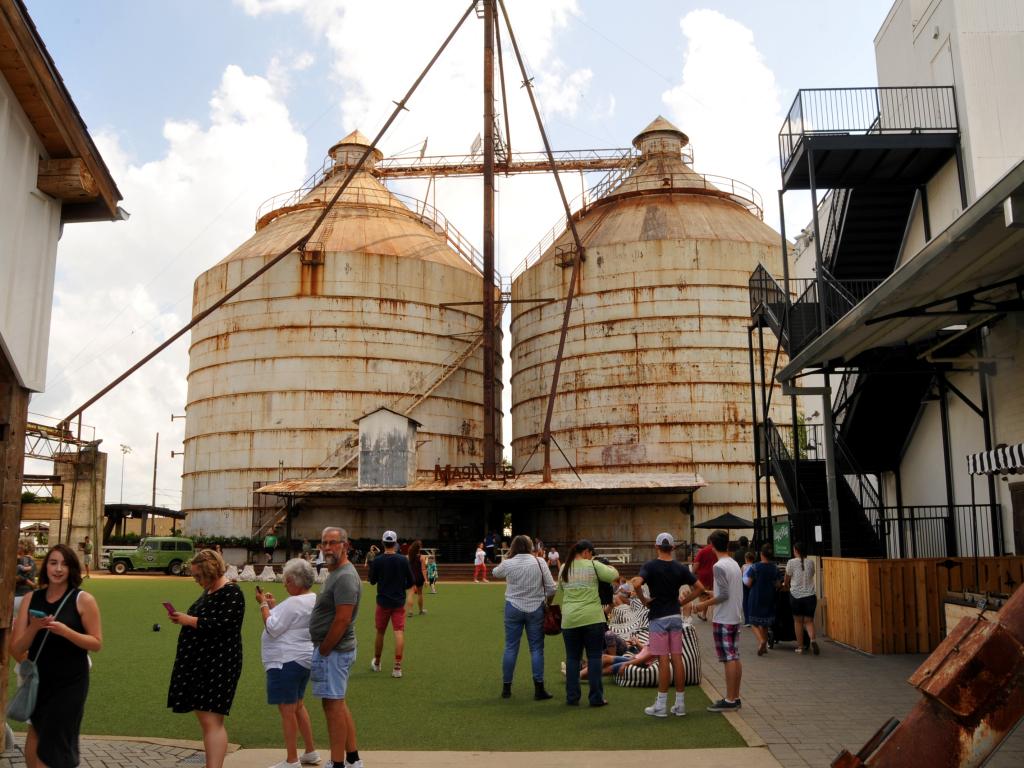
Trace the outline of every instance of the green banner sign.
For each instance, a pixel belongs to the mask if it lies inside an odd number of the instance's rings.
[[[791,532],[789,520],[773,520],[773,547],[775,556],[788,558],[792,556],[791,541]]]

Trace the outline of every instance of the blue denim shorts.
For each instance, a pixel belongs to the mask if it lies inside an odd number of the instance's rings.
[[[293,704],[304,698],[306,686],[310,676],[310,670],[295,661],[289,661],[284,664],[282,668],[267,670],[267,703],[271,705],[286,704]]]
[[[325,657],[320,654],[318,649],[314,648],[312,656],[312,666],[311,670],[312,690],[314,696],[326,699],[345,699],[350,671],[356,657],[356,651],[343,652],[339,651],[334,651]]]

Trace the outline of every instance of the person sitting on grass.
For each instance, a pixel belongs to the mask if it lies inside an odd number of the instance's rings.
[[[605,648],[602,657],[602,676],[617,675],[621,669],[630,666],[639,665],[646,666],[657,663],[657,658],[651,653],[648,645],[640,642],[635,636],[627,641],[612,632],[606,632],[605,637]],[[585,659],[581,666],[581,677],[588,673],[588,663]]]
[[[309,676],[312,657],[312,644],[309,633],[309,621],[317,596],[310,591],[316,575],[312,565],[302,557],[289,560],[282,570],[284,587],[290,597],[278,604],[272,594],[256,586],[256,599],[260,607],[260,615],[265,627],[261,640],[262,660],[266,671],[268,704],[277,705],[281,718],[287,758],[272,768],[298,768],[302,765],[319,763],[320,757],[314,746],[310,717],[303,700]],[[305,751],[300,757],[297,751],[297,736],[300,732],[304,741]]]

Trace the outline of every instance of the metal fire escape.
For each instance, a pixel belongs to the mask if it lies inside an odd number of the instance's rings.
[[[751,380],[753,403],[758,403],[754,370],[754,355],[777,371],[780,352],[792,359],[858,304],[893,272],[904,253],[912,216],[921,211],[926,241],[931,238],[926,184],[954,157],[957,161],[962,202],[966,205],[955,94],[951,87],[800,90],[779,133],[781,175],[780,206],[787,190],[809,190],[813,208],[814,277],[807,279],[790,278],[784,220],[782,226],[784,272],[781,281],[760,265],[749,280],[751,315]],[[912,430],[920,404],[941,371],[918,361],[915,349],[867,360],[845,370],[821,369],[824,387],[800,390],[783,388],[790,397],[791,424],[778,426],[768,416],[775,375],[762,375],[755,457],[765,493],[758,492],[759,539],[772,539],[771,478],[782,495],[793,538],[814,542],[814,526],[822,526],[822,554],[880,556],[887,550],[878,475],[897,468],[902,450]],[[808,424],[797,416],[795,395],[822,394],[823,424]],[[763,328],[776,335],[776,350],[765,350]],[[829,384],[832,375],[844,375],[835,393]],[[754,349],[755,330],[760,343]]]

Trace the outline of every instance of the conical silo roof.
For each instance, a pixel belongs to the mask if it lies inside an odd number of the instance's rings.
[[[375,148],[309,241],[309,247],[322,251],[357,252],[399,256],[444,264],[472,272],[479,272],[471,262],[471,255],[458,253],[444,233],[453,231],[440,213],[425,205],[419,210],[412,210],[374,176],[376,165],[384,155]],[[331,163],[320,182],[303,194],[296,196],[261,216],[257,222],[255,234],[226,257],[224,262],[274,254],[298,239],[307,232],[345,179],[350,168],[356,165],[371,142],[357,129],[334,145],[329,152]]]

